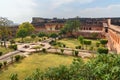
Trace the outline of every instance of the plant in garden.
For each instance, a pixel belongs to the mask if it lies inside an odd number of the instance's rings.
[[[100,42],[96,42],[96,47],[99,47],[100,46]]]
[[[84,40],[84,44],[86,45],[86,49],[87,49],[87,45],[91,45],[92,42],[89,40]]]
[[[16,63],[17,62],[20,61],[21,57],[20,55],[16,55],[15,58]]]
[[[43,48],[42,51],[44,53],[46,53],[47,52],[45,48]]]
[[[83,46],[81,46],[83,49],[84,43],[84,37],[83,36],[79,36],[78,39],[79,40],[81,45]]]
[[[3,52],[0,52],[0,56],[2,56]]]
[[[0,61],[0,69],[1,69],[3,65]]]
[[[33,40],[37,37],[36,36],[35,34],[32,34],[31,37]]]
[[[108,48],[99,47],[97,51],[98,53],[103,54],[108,54],[108,50],[109,52]]]
[[[10,80],[19,80],[18,77],[19,76],[15,73],[14,73],[10,75]]]
[[[64,49],[60,49],[62,54],[64,53]]]
[[[79,52],[75,50],[74,52],[75,56],[78,56]]]
[[[104,47],[108,42],[109,41],[105,39],[101,39],[100,42]]]
[[[7,66],[7,61],[4,61],[3,64],[5,66]]]

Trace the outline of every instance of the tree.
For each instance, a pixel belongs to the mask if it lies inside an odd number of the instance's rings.
[[[26,22],[22,23],[19,27],[19,29],[26,29],[27,31],[27,35],[31,35],[33,32],[35,28],[34,29],[33,25],[28,22]]]
[[[86,45],[86,49],[87,49],[87,45],[91,45],[91,41],[89,40],[84,40],[84,44]]]
[[[16,55],[15,58],[16,63],[17,62],[20,61],[21,57],[20,55]]]
[[[105,48],[101,47],[97,49],[97,52],[101,54],[108,54],[108,50],[109,52],[108,48]]]
[[[43,37],[47,35],[43,32],[39,32],[38,35],[38,37]]]
[[[98,35],[98,33],[92,33],[91,36],[93,39],[96,39]]]
[[[50,37],[55,39],[55,41],[58,36],[56,33],[51,33],[50,36]]]
[[[11,21],[6,18],[1,17],[0,20],[0,37],[2,41],[3,39],[4,47],[6,47],[6,41],[9,37],[11,34],[11,32],[8,27],[10,26],[11,22]]]
[[[63,54],[64,53],[64,49],[60,49],[61,53]]]
[[[28,35],[27,30],[24,28],[20,29],[18,29],[17,33],[17,37],[21,37],[21,41],[24,42],[23,39],[24,38]]]
[[[64,33],[70,33],[73,38],[73,32],[78,30],[79,26],[80,28],[80,24],[79,20],[68,20],[65,24],[64,28],[60,30],[62,31],[59,32]]]
[[[19,27],[17,31],[17,36],[22,38],[22,42],[23,42],[23,38],[25,38],[27,36],[31,35],[33,33],[34,29],[33,25],[28,22],[23,22],[25,23],[22,23]]]
[[[79,36],[78,39],[79,40],[81,45],[82,45],[83,48],[84,44],[84,37],[83,36]]]
[[[33,40],[37,37],[36,36],[35,34],[32,34],[31,37]]]
[[[105,39],[101,39],[100,42],[104,47],[108,42],[109,41]]]

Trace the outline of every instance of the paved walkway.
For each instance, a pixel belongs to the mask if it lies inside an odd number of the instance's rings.
[[[13,52],[11,52],[0,57],[0,61],[6,61],[10,62],[11,56],[17,55],[20,54],[18,55],[23,55],[27,57],[28,57],[29,53],[30,55],[31,53],[36,51],[36,49],[33,49],[33,47],[41,45],[41,44],[44,45],[41,49],[40,47],[40,52],[44,47],[48,52],[52,53],[56,53],[56,51],[60,53],[61,53],[61,50],[59,49],[56,50],[55,48],[51,48],[51,45],[48,43],[53,39],[48,39],[41,42],[33,43],[17,43],[18,47],[18,50]],[[88,52],[84,50],[80,51],[82,50],[78,50],[79,52],[78,56],[83,57],[81,58],[91,57],[91,53]],[[68,48],[63,48],[64,50],[64,54],[67,55],[72,55],[72,49]],[[27,48],[25,48],[25,46],[30,46]]]

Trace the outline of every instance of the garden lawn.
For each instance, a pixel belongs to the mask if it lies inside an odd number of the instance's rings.
[[[13,51],[13,50],[8,48],[2,47],[0,47],[0,52],[3,52],[2,56],[3,55],[9,52]]]
[[[73,48],[73,50],[76,46],[80,45],[80,42],[76,39],[68,38],[64,38],[66,39],[58,40],[58,42],[60,42],[66,45],[66,47]]]
[[[79,41],[77,40],[79,39],[69,38],[64,38],[66,39],[58,40],[58,42],[60,42],[66,45],[66,47],[72,48],[75,49],[75,47],[81,45]],[[96,45],[96,42],[99,42],[97,40],[87,39],[83,39],[86,40],[91,40],[92,42],[91,47],[92,45],[95,49]]]
[[[14,63],[14,64],[9,66],[8,69],[0,71],[0,80],[9,80],[9,77],[11,73],[16,73],[20,76],[18,76],[20,80],[22,80],[27,76],[31,74],[36,68],[40,68],[39,69],[44,71],[45,69],[49,67],[53,67],[61,65],[67,65],[71,64],[73,59],[75,58],[71,56],[66,56],[51,54],[36,54],[38,53],[31,55],[28,57],[24,59],[19,63]]]

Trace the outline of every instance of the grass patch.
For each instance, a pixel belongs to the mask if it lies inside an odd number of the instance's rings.
[[[0,52],[3,52],[3,55],[9,52],[13,51],[13,49],[6,48],[4,47],[0,47]]]
[[[9,80],[9,77],[11,73],[17,73],[19,75],[19,79],[23,80],[26,76],[30,75],[36,68],[38,68],[44,71],[46,68],[51,67],[55,67],[61,65],[67,65],[71,64],[73,59],[75,58],[71,56],[56,55],[54,54],[41,54],[43,55],[39,54],[41,55],[35,54],[32,55],[27,58],[26,58],[19,63],[16,63],[10,66],[9,66],[7,70],[0,71],[0,80]]]
[[[64,38],[66,39],[58,40],[58,42],[60,42],[66,45],[66,47],[72,48],[75,49],[75,47],[81,45],[79,41],[77,40],[79,39],[69,38]],[[97,40],[87,39],[83,39],[86,40],[91,40],[92,41],[92,45],[90,46],[96,47],[96,42],[99,42]]]

